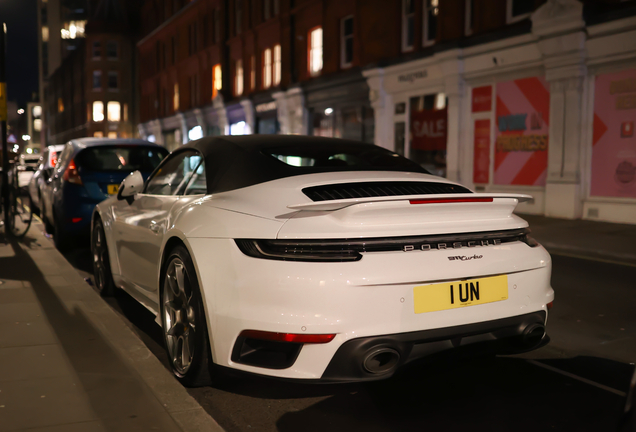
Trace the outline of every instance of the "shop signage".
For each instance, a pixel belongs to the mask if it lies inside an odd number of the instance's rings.
[[[277,102],[273,101],[272,102],[264,103],[256,105],[255,110],[255,111],[259,113],[264,112],[275,110],[277,109],[276,103]]]
[[[636,68],[615,73],[599,75],[596,77],[594,107],[592,163],[591,178],[591,196],[636,198],[636,136],[634,132],[634,120],[636,116]]]
[[[411,126],[412,148],[422,150],[429,151],[446,150],[447,128],[447,108],[440,110],[425,110],[412,112],[411,117]]]
[[[496,107],[497,134],[495,147],[494,170],[494,183],[502,185],[524,185],[545,186],[547,171],[549,116],[549,107],[550,101],[549,86],[543,77],[533,77],[511,81],[498,83],[496,87],[497,102]],[[475,145],[477,145],[477,135],[475,135]]]
[[[490,155],[490,119],[483,119],[481,120],[475,120],[474,127],[474,143],[473,178],[473,183],[480,184],[485,184],[489,183]]]
[[[473,87],[472,94],[472,113],[483,112],[487,112],[491,111],[492,101],[492,85],[474,88]]]
[[[410,83],[410,84],[417,80],[427,78],[428,74],[427,70],[422,70],[420,71],[414,72],[406,74],[400,75],[398,77],[398,82],[401,83]]]

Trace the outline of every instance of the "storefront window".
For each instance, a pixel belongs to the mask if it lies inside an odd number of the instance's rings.
[[[239,122],[231,124],[230,127],[230,135],[245,135],[249,134],[249,128],[246,123],[245,121],[239,121]]]
[[[340,138],[373,143],[374,141],[374,114],[372,108],[363,106],[353,106],[355,107],[332,108],[327,108],[323,110],[314,110],[312,117],[312,135],[317,136]]]
[[[334,137],[334,120],[335,116],[332,108],[328,108],[323,111],[318,110],[314,110],[312,117],[312,135],[317,136],[330,137]]]
[[[203,130],[201,126],[196,126],[194,127],[188,131],[188,137],[189,141],[197,140],[203,138]]]
[[[410,130],[409,139],[410,147],[409,158],[420,164],[431,173],[442,176],[446,176],[446,157],[447,123],[446,96],[440,93],[414,97],[410,99]]]
[[[636,135],[634,131],[636,123],[636,69],[629,69],[623,71],[595,76],[593,134],[592,143],[591,196],[630,198],[636,198]]]
[[[494,167],[494,183],[500,185],[546,186],[549,137],[550,99],[549,85],[543,77],[532,77],[510,81],[496,83],[496,133]]]
[[[257,124],[257,133],[262,134],[277,134],[279,130],[278,120],[274,117],[272,118],[262,118],[258,119]]]

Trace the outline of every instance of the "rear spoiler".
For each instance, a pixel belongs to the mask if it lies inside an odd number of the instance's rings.
[[[401,201],[409,201],[413,204],[436,204],[478,202],[490,202],[494,199],[516,199],[519,203],[532,200],[532,196],[524,194],[492,193],[465,193],[461,194],[446,194],[424,195],[394,196],[387,196],[356,198],[325,201],[291,205],[286,207],[290,209],[300,211],[333,211],[342,209],[353,205],[382,202]]]

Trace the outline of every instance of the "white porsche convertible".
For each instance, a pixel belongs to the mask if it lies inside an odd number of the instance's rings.
[[[217,369],[212,364],[275,377],[330,381],[354,381],[387,378],[408,362],[454,355],[510,354],[531,350],[548,343],[545,326],[554,295],[550,284],[551,262],[549,254],[529,236],[528,223],[512,213],[518,203],[531,197],[517,194],[475,193],[456,183],[429,174],[417,164],[378,146],[342,140],[292,136],[209,137],[185,145],[169,155],[144,183],[139,172],[131,173],[121,184],[118,195],[100,203],[93,214],[91,243],[96,283],[103,296],[120,287],[155,314],[165,336],[165,344],[175,376],[186,386],[207,385]]]

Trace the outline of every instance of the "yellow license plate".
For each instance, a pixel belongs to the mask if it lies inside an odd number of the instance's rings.
[[[119,187],[119,185],[117,184],[111,184],[107,186],[107,192],[109,195],[113,195],[118,193]]]
[[[508,297],[508,284],[507,275],[498,276],[419,286],[414,287],[414,310],[416,314],[450,309],[506,300]]]

